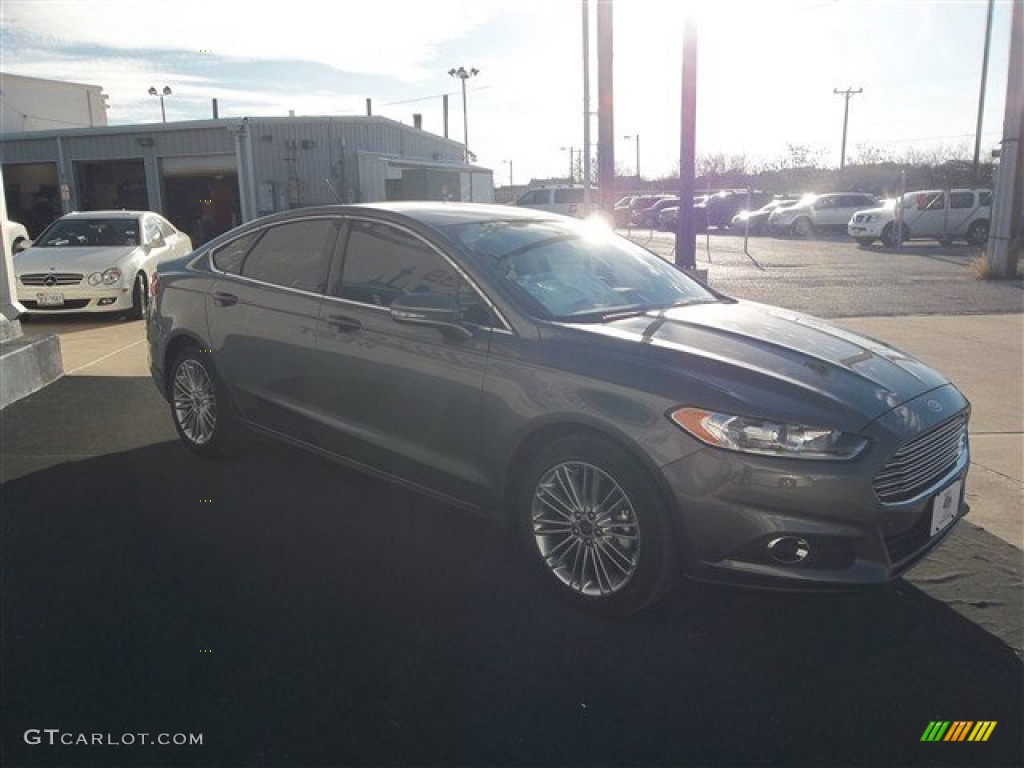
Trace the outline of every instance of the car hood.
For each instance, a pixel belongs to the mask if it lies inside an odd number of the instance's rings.
[[[573,325],[580,329],[654,347],[673,354],[678,372],[710,385],[726,399],[744,400],[752,406],[771,411],[773,404],[816,403],[820,409],[843,411],[850,419],[868,422],[923,393],[949,383],[945,377],[914,358],[886,344],[807,315],[756,303],[728,301],[659,311],[602,324]]]
[[[54,271],[65,272],[77,272],[87,275],[93,272],[102,271],[112,266],[117,266],[136,250],[139,246],[101,246],[91,247],[29,248],[14,257],[14,265],[17,274]]]

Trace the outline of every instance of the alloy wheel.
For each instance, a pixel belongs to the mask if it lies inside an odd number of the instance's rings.
[[[175,418],[184,436],[195,445],[204,445],[214,438],[217,423],[216,393],[213,381],[208,371],[199,361],[186,357],[180,363],[175,373],[173,384],[173,407]]]
[[[572,461],[557,464],[544,473],[534,490],[531,513],[532,532],[539,552],[548,569],[565,585],[579,594],[597,597],[617,593],[629,583],[639,565],[640,533],[636,512],[630,499],[616,480],[600,468],[584,462]]]

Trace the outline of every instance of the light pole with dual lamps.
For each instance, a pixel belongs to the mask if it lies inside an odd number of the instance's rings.
[[[462,100],[464,123],[464,162],[468,164],[470,156],[468,145],[468,121],[467,110],[466,81],[470,78],[479,74],[479,70],[475,68],[466,69],[461,66],[458,69],[453,68],[448,71],[448,75],[461,79]]]
[[[166,123],[166,117],[164,97],[172,94],[172,91],[170,87],[165,85],[161,91],[158,91],[156,87],[150,87],[148,93],[153,96],[158,96],[160,99],[162,122]]]

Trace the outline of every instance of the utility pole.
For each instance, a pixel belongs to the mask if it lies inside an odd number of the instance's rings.
[[[845,96],[844,116],[842,137],[841,154],[840,171],[844,170],[847,138],[847,133],[849,109],[849,101],[852,96],[863,92],[863,88],[859,88],[855,90],[848,88],[844,91],[837,89],[833,91],[835,95],[841,95]]]
[[[598,152],[600,209],[606,214],[611,215],[615,200],[614,125],[613,52],[613,0],[601,0],[597,6],[598,84]]]
[[[994,190],[990,236],[987,252],[989,270],[995,278],[1012,278],[1016,276],[1024,231],[1021,212],[1024,208],[1024,153],[1021,146],[1024,141],[1024,3],[1016,2],[1012,7],[1010,47],[1008,61],[1009,66],[1003,132],[1000,150],[1000,162]]]
[[[695,270],[696,230],[693,214],[693,200],[695,188],[695,145],[697,94],[697,49],[698,41],[695,19],[688,13],[684,21],[682,67],[680,151],[679,206],[675,248],[675,264],[685,270]]]
[[[581,0],[582,18],[583,89],[583,183],[584,209],[587,216],[591,211],[591,141],[590,82],[590,52],[589,11],[589,0]]]
[[[994,0],[989,0],[988,9],[980,86],[979,93],[979,100],[973,161],[973,172],[975,185],[980,186],[979,172],[980,168],[980,150],[982,134],[983,117],[990,45],[993,20]]]

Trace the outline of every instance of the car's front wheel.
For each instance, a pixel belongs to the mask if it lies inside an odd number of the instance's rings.
[[[239,430],[228,408],[226,393],[223,384],[218,377],[208,354],[195,347],[188,347],[179,353],[170,370],[169,389],[172,418],[179,436],[189,449],[204,456],[214,457],[226,455],[235,451],[240,445]]]
[[[989,238],[989,222],[984,220],[980,220],[971,224],[967,232],[967,240],[969,244],[977,246],[986,244]]]
[[[661,493],[640,465],[624,451],[603,438],[581,434],[559,439],[538,452],[526,470],[520,489],[518,509],[521,528],[529,555],[548,582],[581,607],[605,615],[631,614],[654,602],[670,587],[674,558],[673,537]]]
[[[125,313],[129,319],[136,320],[142,319],[145,317],[149,296],[148,287],[145,275],[140,272],[135,277],[132,294],[132,308]]]

